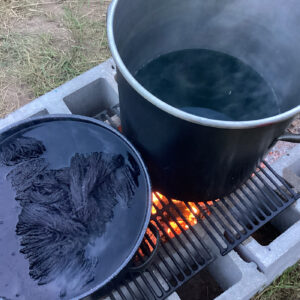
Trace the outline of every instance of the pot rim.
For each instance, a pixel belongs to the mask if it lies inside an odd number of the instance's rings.
[[[113,58],[116,64],[118,69],[123,76],[133,89],[145,99],[160,109],[176,117],[189,122],[201,125],[212,127],[228,129],[239,129],[252,128],[266,126],[273,123],[278,123],[293,118],[296,114],[300,113],[300,104],[292,109],[280,114],[270,117],[257,120],[243,121],[227,121],[210,119],[198,116],[185,112],[166,103],[153,95],[138,82],[132,75],[125,65],[120,55],[117,47],[115,41],[113,24],[116,10],[119,0],[113,0],[109,7],[107,17],[107,32],[109,47]]]

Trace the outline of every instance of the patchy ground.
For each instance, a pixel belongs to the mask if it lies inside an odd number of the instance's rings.
[[[60,85],[105,60],[110,56],[107,45],[106,32],[106,15],[107,7],[110,1],[106,0],[62,0],[58,1],[52,0],[0,0],[0,117],[2,117],[33,99]]]
[[[296,265],[290,268],[286,271],[268,287],[263,291],[254,297],[252,300],[300,300],[300,261]]]

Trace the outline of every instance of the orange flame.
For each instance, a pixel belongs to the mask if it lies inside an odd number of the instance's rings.
[[[266,166],[262,161],[260,164],[260,168],[263,169],[267,168],[266,167]],[[261,171],[260,170],[259,168],[256,168],[256,171],[257,173]],[[253,172],[251,175],[252,179],[255,175]]]
[[[192,202],[185,203],[185,202],[172,199],[170,201],[164,196],[160,193],[156,192],[152,194],[153,205],[152,208],[152,215],[157,215],[158,211],[162,210],[163,211],[155,218],[159,222],[161,234],[162,236],[164,230],[170,238],[180,234],[184,231],[197,224],[199,218],[204,218],[203,213],[210,214],[209,210],[207,209],[207,205],[213,205],[213,201],[210,201],[205,204],[204,202],[200,202],[196,203]],[[167,211],[161,209],[168,204],[169,206]]]

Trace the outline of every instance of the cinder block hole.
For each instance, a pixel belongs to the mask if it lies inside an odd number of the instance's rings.
[[[243,251],[242,250],[241,252],[239,247],[236,247],[234,250],[236,251],[242,260],[248,263],[252,262],[250,258],[246,255],[245,255]]]
[[[106,110],[118,103],[118,98],[117,94],[112,87],[108,84],[107,80],[103,78],[100,78],[67,96],[63,99],[65,103],[73,114],[75,114],[92,117],[96,116],[104,110]]]
[[[223,291],[224,291],[235,285],[237,283],[242,279],[242,273],[238,265],[233,258],[229,255],[224,255],[226,256],[219,256],[215,261],[208,265],[207,270],[218,284]]]
[[[266,246],[268,245],[279,236],[282,232],[277,228],[270,222],[268,222],[255,232],[252,235],[253,238],[260,244],[264,246]]]
[[[269,245],[273,241],[280,235],[282,234],[297,222],[300,220],[300,214],[299,205],[295,203],[287,208],[281,213],[269,222],[256,231],[252,236],[259,243],[264,246]]]
[[[42,116],[50,114],[49,113],[47,109],[44,109],[30,116],[31,117],[37,117]]]
[[[205,268],[197,275],[191,279],[176,291],[182,300],[210,300],[215,298],[225,291],[219,286],[219,285],[209,272]]]
[[[292,226],[300,220],[300,202],[298,199],[296,202],[289,207],[285,209],[285,210],[272,220],[272,224],[282,233]]]

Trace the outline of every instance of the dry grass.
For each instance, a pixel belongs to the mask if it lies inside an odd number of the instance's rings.
[[[105,21],[108,2],[103,0],[92,1],[84,0],[70,1],[22,0],[0,0],[0,7],[0,118],[18,107],[56,87],[107,59],[110,55],[107,45]]]
[[[16,100],[17,98],[17,101],[10,101],[10,99],[9,95],[12,95],[16,88],[13,83],[8,83],[6,79],[5,81],[3,78],[0,78],[0,104],[0,117],[5,115],[8,112],[12,111],[16,109],[20,106],[19,98],[16,92],[15,97]]]
[[[286,271],[277,279],[269,286],[263,291],[254,297],[252,300],[300,300],[300,261],[297,264],[290,268]]]

